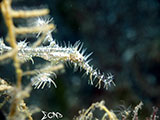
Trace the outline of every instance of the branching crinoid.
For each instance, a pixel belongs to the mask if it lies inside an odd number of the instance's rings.
[[[150,118],[146,118],[146,120],[158,120],[160,117],[159,115],[158,117],[158,111],[159,111],[158,107],[153,107],[153,111],[151,115],[150,114]]]
[[[12,0],[1,0],[0,3],[0,9],[7,27],[8,33],[5,39],[4,40],[9,44],[8,48],[3,41],[3,40],[0,40],[0,61],[4,61],[5,59],[9,58],[13,59],[13,63],[15,68],[16,79],[17,81],[17,85],[8,85],[7,82],[3,82],[6,80],[1,80],[0,83],[0,92],[2,92],[8,96],[9,96],[10,101],[11,103],[9,113],[8,113],[6,118],[9,120],[26,120],[27,117],[29,120],[33,120],[32,116],[30,116],[34,113],[34,109],[33,111],[29,108],[28,108],[24,102],[24,99],[30,96],[31,87],[30,85],[26,87],[23,89],[21,84],[23,73],[22,69],[21,68],[21,64],[26,61],[24,61],[22,55],[25,53],[21,53],[21,55],[19,55],[19,49],[26,47],[27,44],[25,42],[21,42],[17,43],[17,37],[22,34],[24,35],[29,34],[36,34],[40,32],[45,35],[42,36],[44,37],[39,37],[39,39],[34,43],[34,47],[39,45],[48,32],[54,30],[55,28],[54,24],[50,24],[50,23],[44,25],[38,26],[34,26],[28,27],[30,26],[24,27],[15,27],[14,22],[15,18],[19,18],[23,19],[36,17],[48,15],[49,11],[48,9],[28,10],[16,10],[12,9],[11,4],[12,6]],[[60,68],[55,65],[53,71],[55,70],[55,71],[59,69]],[[7,99],[5,99],[3,103],[2,102],[1,107],[6,103]],[[61,66],[60,69],[64,69]]]
[[[5,100],[1,103],[0,104],[0,110],[7,102],[11,101],[14,103],[12,104],[11,105],[11,110],[14,110],[9,113],[8,117],[5,117],[9,120],[11,119],[16,120],[26,120],[28,118],[29,120],[33,120],[32,118],[32,114],[33,114],[40,111],[41,110],[37,107],[33,106],[27,107],[26,102],[25,104],[24,99],[29,97],[30,96],[31,86],[24,87],[26,88],[22,90],[19,90],[17,87],[9,85],[6,81],[0,78],[0,93],[1,97],[3,95],[7,96],[3,99]],[[17,101],[20,104],[16,104]],[[15,99],[16,99],[16,101],[12,101]],[[9,117],[12,116],[12,118]]]
[[[142,110],[143,102],[141,102],[136,106],[135,107],[133,111],[133,116],[132,120],[138,120],[138,113],[141,108]]]
[[[122,104],[123,105],[120,105],[117,107],[118,108],[114,110],[114,113],[117,115],[118,119],[123,120],[127,120],[130,116],[132,112],[131,104],[129,107],[126,107],[126,106]]]
[[[105,105],[105,103],[102,99],[102,101],[94,103],[92,103],[92,104],[89,108],[85,109],[81,109],[83,110],[79,111],[79,115],[74,117],[73,120],[138,120],[140,119],[138,113],[141,108],[142,110],[142,107],[143,103],[141,102],[133,108],[132,109],[130,105],[127,109],[124,105],[121,105],[117,108],[119,109],[113,110],[109,110]],[[153,111],[151,115],[149,115],[151,116],[144,119],[145,120],[159,120],[158,112],[158,108],[157,107],[153,107]]]
[[[94,103],[87,109],[82,109],[84,110],[79,111],[79,116],[76,116],[72,119],[77,120],[95,120],[93,119],[100,120],[118,120],[117,116],[115,114],[112,110],[109,110],[105,105],[105,103],[102,99],[102,101]],[[102,117],[100,118],[95,117],[95,110],[97,109],[100,111],[98,112],[103,111],[103,115],[98,117]],[[97,114],[97,111],[96,112]]]

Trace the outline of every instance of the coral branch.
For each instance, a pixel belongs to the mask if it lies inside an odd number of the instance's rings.
[[[24,18],[35,17],[47,15],[49,12],[49,10],[47,9],[41,9],[39,10],[33,10],[27,11],[19,10],[17,11],[13,10],[12,9],[11,14],[13,18]]]
[[[41,69],[37,69],[30,71],[23,72],[23,76],[30,75],[34,75],[38,73],[38,72],[42,73],[46,73],[60,71],[58,70],[64,69],[64,65],[63,64],[60,64],[52,66],[48,66],[46,67]]]
[[[16,36],[14,32],[15,31],[13,23],[13,21],[11,13],[11,0],[5,0],[1,3],[1,7],[2,13],[4,17],[6,24],[8,28],[8,33],[9,37],[8,41],[10,45],[13,49],[18,49],[16,41]],[[20,63],[18,57],[17,58],[17,53],[19,51],[16,51],[16,53],[15,51],[13,55],[14,65],[16,70],[17,80],[17,85],[20,89],[21,86],[22,72],[22,71],[20,67]]]
[[[106,103],[103,101],[99,102],[97,102],[92,104],[87,110],[83,110],[80,115],[81,116],[75,117],[75,120],[89,120],[93,119],[93,110],[94,112],[95,108],[99,108],[97,109],[104,111],[105,113],[102,118],[102,119],[103,120],[103,119],[106,120],[106,118],[109,118],[109,120],[118,120],[118,119],[115,114],[104,105]]]
[[[33,33],[46,32],[50,30],[55,29],[55,26],[52,24],[47,24],[49,25],[41,26],[29,27],[25,27],[15,28],[15,33],[18,34],[22,34]]]

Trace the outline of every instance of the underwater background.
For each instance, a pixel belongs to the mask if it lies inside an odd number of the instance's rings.
[[[53,19],[56,26],[56,30],[53,34],[53,38],[60,43],[71,41],[72,44],[79,40],[84,43],[84,48],[87,48],[87,53],[93,52],[93,55],[89,58],[93,58],[91,63],[106,73],[111,72],[114,76],[115,87],[113,86],[108,90],[95,88],[94,86],[88,85],[88,77],[82,77],[84,72],[74,72],[72,67],[66,67],[65,71],[61,71],[59,75],[58,73],[55,81],[58,87],[57,88],[51,87],[50,89],[46,88],[41,90],[32,90],[30,98],[26,100],[28,104],[36,105],[45,111],[58,111],[64,115],[64,119],[71,119],[76,115],[78,115],[78,111],[84,108],[87,108],[94,102],[105,100],[107,108],[115,110],[118,106],[122,105],[126,106],[126,108],[130,106],[134,108],[141,100],[144,104],[140,113],[140,119],[143,119],[151,114],[153,105],[154,106],[160,107],[160,0],[27,0],[14,0],[13,4],[13,8],[18,9],[31,9],[48,7],[50,10],[50,15]],[[10,83],[15,82],[14,73],[12,62],[7,66],[0,63],[0,76],[9,80]],[[0,12],[0,24],[1,28],[0,37],[5,37],[7,30]],[[41,119],[43,115],[41,112],[33,116],[37,120]],[[27,63],[22,68],[26,69],[28,66],[32,67],[35,65]],[[40,63],[44,61],[36,59]],[[24,85],[27,84],[24,80]]]

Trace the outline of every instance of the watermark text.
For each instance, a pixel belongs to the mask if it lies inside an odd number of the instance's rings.
[[[41,120],[51,119],[54,118],[59,119],[63,118],[63,115],[61,113],[57,112],[50,112],[42,111],[43,115],[44,115],[42,119]]]

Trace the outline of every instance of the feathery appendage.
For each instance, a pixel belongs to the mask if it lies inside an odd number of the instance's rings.
[[[23,61],[32,60],[33,57],[39,57],[51,62],[53,62],[57,64],[60,63],[70,62],[74,65],[75,69],[79,69],[77,68],[83,69],[86,71],[85,74],[90,76],[90,82],[92,86],[93,84],[93,83],[97,78],[98,82],[96,85],[96,87],[101,88],[101,84],[103,84],[104,88],[109,89],[107,88],[111,86],[112,83],[115,87],[115,83],[113,81],[113,75],[110,73],[109,72],[106,76],[105,74],[100,72],[101,71],[94,68],[88,63],[92,60],[90,59],[88,59],[92,53],[85,55],[85,53],[86,49],[82,49],[84,44],[79,41],[76,42],[73,46],[69,43],[70,44],[63,46],[58,45],[60,44],[55,44],[55,41],[52,42],[54,42],[54,46],[51,41],[49,46],[42,46],[34,48],[27,46],[27,43],[25,42],[19,42],[18,45],[19,47],[18,52],[18,56],[22,62]],[[8,48],[8,52],[11,48],[7,46],[5,46],[3,45],[2,51],[0,51],[1,53],[3,50],[3,49],[7,50]],[[41,84],[43,83],[39,82],[35,85],[38,85],[37,89],[38,87],[39,89],[39,83],[41,87]],[[43,81],[42,78],[41,81]],[[45,80],[48,81],[50,80]]]
[[[52,22],[53,20],[53,18],[48,18],[50,17],[46,18],[40,17],[35,21],[34,25],[35,23],[35,27],[36,26],[42,27],[45,26]],[[54,30],[51,30],[47,32],[44,40],[43,41],[44,44],[46,41],[50,42],[54,41],[53,40],[51,32]],[[36,38],[38,38],[43,32],[44,31],[40,31],[37,35]],[[44,28],[42,28],[42,29],[43,29]]]
[[[47,83],[49,88],[51,87],[51,82],[55,87],[56,89],[57,87],[54,81],[50,78],[51,74],[49,73],[41,73],[39,74],[38,75],[31,78],[32,84],[32,86],[35,86],[34,89],[39,89],[41,86],[42,90],[44,88]],[[56,76],[54,73],[55,77],[56,77]]]

